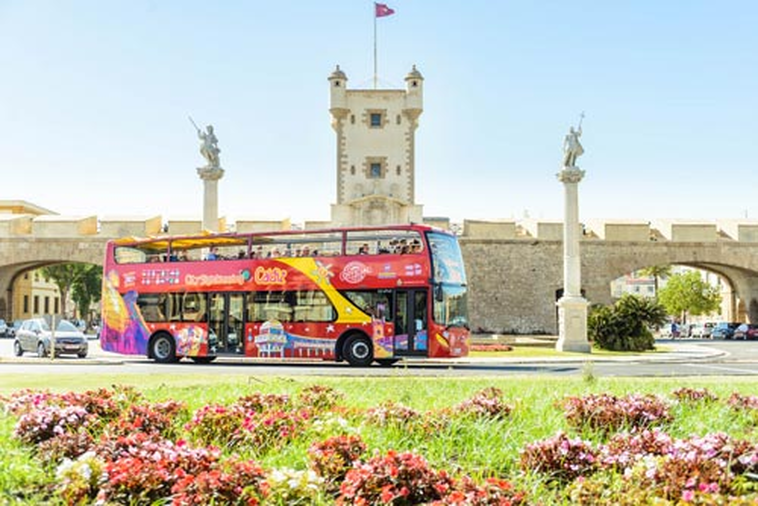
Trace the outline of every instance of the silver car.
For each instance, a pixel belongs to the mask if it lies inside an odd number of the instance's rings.
[[[33,318],[23,322],[17,331],[14,340],[14,352],[17,357],[26,352],[36,352],[37,356],[42,357],[49,356],[54,333],[45,319],[41,318]],[[74,354],[81,358],[85,358],[88,353],[88,343],[84,334],[68,321],[62,320],[57,323],[54,334],[55,355]]]

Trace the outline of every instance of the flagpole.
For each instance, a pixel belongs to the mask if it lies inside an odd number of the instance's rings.
[[[377,23],[376,8],[376,4],[374,4],[374,17],[373,15],[374,21],[374,48],[373,46],[374,52],[374,72],[373,79],[374,89],[377,89],[377,78],[378,80],[377,73]]]

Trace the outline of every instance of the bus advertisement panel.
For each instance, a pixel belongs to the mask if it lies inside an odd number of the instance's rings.
[[[172,362],[186,356],[200,363],[228,354],[267,359],[304,359],[347,360],[351,365],[390,364],[403,357],[457,358],[468,354],[469,334],[466,312],[466,282],[462,259],[455,236],[429,227],[411,225],[386,228],[337,229],[259,234],[223,234],[110,241],[107,246],[103,280],[101,343],[103,350],[126,354],[146,355],[160,362]]]

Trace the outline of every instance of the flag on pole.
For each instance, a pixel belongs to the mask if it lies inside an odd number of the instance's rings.
[[[375,3],[375,18],[390,16],[396,12],[385,4],[381,3]]]

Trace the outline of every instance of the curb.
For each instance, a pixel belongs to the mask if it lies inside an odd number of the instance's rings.
[[[42,365],[118,365],[126,363],[123,359],[117,358],[110,359],[110,358],[73,358],[68,359],[59,357],[54,360],[48,358],[14,357],[0,357],[0,364],[19,364]]]

